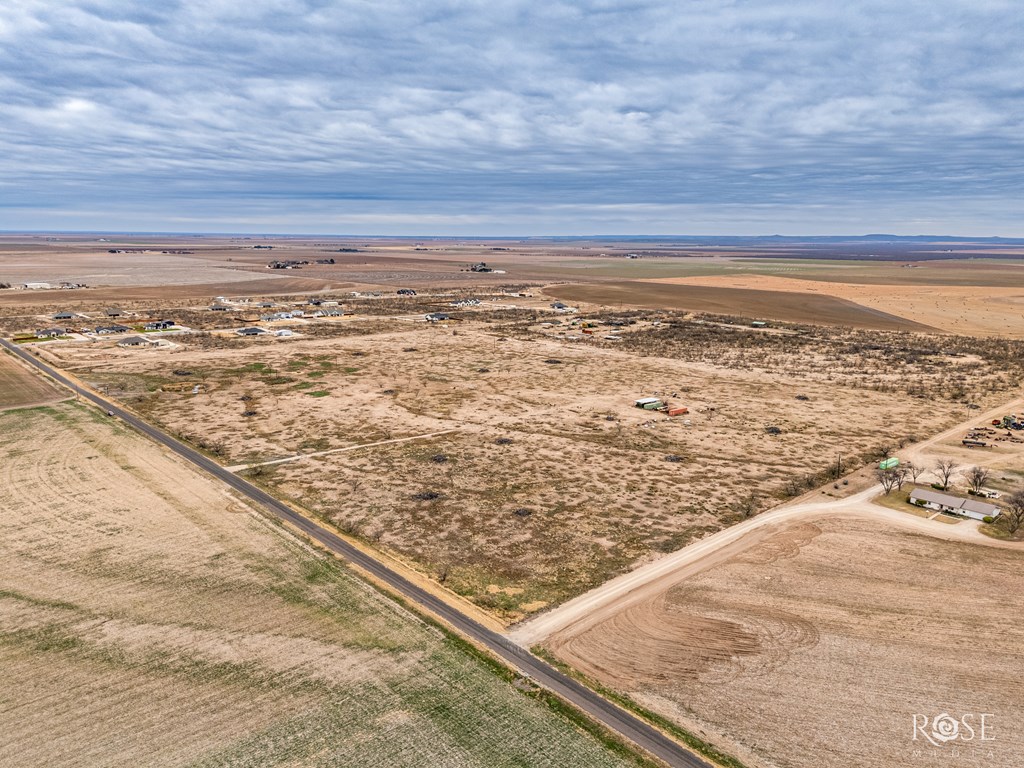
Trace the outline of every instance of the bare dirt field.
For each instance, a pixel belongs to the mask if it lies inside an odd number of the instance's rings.
[[[832,281],[826,282],[779,276],[753,275],[713,277],[671,278],[659,280],[659,284],[686,285],[688,290],[701,290],[695,287],[740,291],[757,290],[790,295],[783,302],[804,301],[813,304],[827,297],[832,297],[877,311],[894,314],[947,332],[968,335],[1024,338],[1024,287],[923,284],[895,284],[885,285]],[[935,264],[920,268],[936,272]],[[916,276],[920,270],[912,270],[910,276]],[[859,276],[849,276],[856,281]]]
[[[1019,642],[1019,595],[1024,586],[1021,552],[937,540],[861,519],[831,518],[798,522],[761,539],[726,562],[692,577],[577,634],[554,635],[545,646],[574,667],[736,754],[749,766],[939,766],[950,765],[1016,767],[1024,760],[1024,740],[1017,725],[1024,716],[1024,691],[1018,671],[1024,659]],[[935,746],[913,738],[913,714],[942,714],[991,713],[989,740]]]
[[[1000,358],[959,358],[918,336],[823,330],[759,332],[692,319],[634,320],[621,342],[565,340],[537,323],[552,314],[511,322],[515,315],[443,325],[391,318],[345,321],[351,335],[284,340],[188,339],[177,350],[113,351],[72,344],[48,347],[46,355],[229,465],[254,465],[241,472],[348,531],[417,565],[425,573],[509,622],[595,587],[612,576],[737,521],[736,501],[756,495],[752,506],[762,509],[828,481],[841,457],[843,472],[888,448],[964,419],[963,397],[987,403],[1017,383]],[[634,399],[655,393],[689,408],[689,415],[673,419],[633,407]]]
[[[931,326],[829,295],[727,287],[713,287],[679,282],[674,277],[671,282],[631,281],[549,286],[544,293],[569,302],[585,302],[596,305],[676,309],[800,323],[811,323],[883,330],[935,331]]]
[[[42,377],[21,364],[12,355],[0,349],[0,410],[47,404],[67,396]]]
[[[117,765],[572,766],[621,766],[603,747],[531,696],[520,691],[450,639],[293,538],[181,462],[93,410],[69,402],[51,407],[0,413],[0,655],[0,765]]]

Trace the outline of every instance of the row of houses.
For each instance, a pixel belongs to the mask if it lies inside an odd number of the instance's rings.
[[[72,320],[80,317],[87,318],[87,315],[81,315],[65,310],[56,313],[50,317],[54,320]],[[104,310],[104,315],[109,318],[116,318],[124,316],[128,314],[118,308],[112,307]]]
[[[36,331],[36,337],[40,339],[55,338],[64,336],[75,329],[66,327],[51,327],[53,328],[40,329]],[[113,335],[131,332],[133,328],[120,324],[95,327],[92,332],[98,335]],[[176,327],[176,323],[171,320],[157,320],[145,323],[143,327],[144,331],[161,331]]]

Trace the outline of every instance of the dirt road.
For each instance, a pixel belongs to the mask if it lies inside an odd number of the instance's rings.
[[[629,606],[664,591],[669,586],[727,560],[793,522],[834,515],[882,520],[899,528],[950,541],[959,541],[994,547],[1022,549],[1022,545],[993,539],[979,532],[975,523],[967,522],[954,526],[874,505],[870,500],[883,492],[878,484],[843,500],[791,502],[714,534],[650,564],[611,580],[597,588],[517,626],[507,634],[510,639],[527,648],[558,632],[580,633]],[[926,449],[973,426],[1018,408],[1024,399],[1016,398],[1005,405],[974,416],[969,420],[901,451],[901,455],[919,460]]]

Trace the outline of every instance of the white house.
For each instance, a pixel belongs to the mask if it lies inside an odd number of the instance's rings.
[[[995,505],[972,499],[968,499],[926,489],[916,489],[910,493],[910,503],[930,509],[968,517],[977,520],[982,520],[986,517],[997,517],[1001,509]]]

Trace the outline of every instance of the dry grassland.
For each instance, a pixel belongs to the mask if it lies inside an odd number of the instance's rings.
[[[958,765],[991,768],[1015,768],[1024,762],[1024,686],[1019,673],[1024,657],[1019,641],[1019,605],[1024,583],[1021,553],[941,541],[896,530],[876,522],[834,518],[792,525],[733,558],[641,604],[634,605],[577,636],[554,636],[547,647],[578,669],[711,740],[751,766],[800,768]],[[913,739],[913,713],[944,713],[991,713],[989,743],[957,743],[938,748]]]
[[[525,325],[466,322],[453,329],[391,320],[393,330],[349,337],[231,343],[231,347],[119,354],[105,359],[92,349],[52,348],[65,365],[229,465],[260,464],[301,454],[331,453],[244,470],[246,475],[343,528],[418,565],[424,572],[509,622],[575,595],[643,562],[738,520],[733,503],[754,493],[761,509],[827,481],[841,454],[844,469],[964,417],[960,398],[970,395],[983,404],[1011,385],[998,365],[982,360],[952,362],[929,354],[910,362],[902,345],[918,337],[765,334],[691,323],[630,331],[622,344],[570,343],[528,330]],[[634,409],[633,399],[658,392],[691,409],[685,421]],[[354,450],[340,449],[446,431],[452,434]],[[900,375],[887,376],[876,371],[899,360]],[[965,393],[965,381],[981,389]]]
[[[452,641],[291,537],[168,454],[94,411],[71,404],[0,413],[0,766],[154,765],[519,766],[611,766],[622,764],[541,702],[522,693]]]
[[[0,350],[0,410],[51,403],[66,396],[42,377],[15,360],[14,356],[4,350]]]

